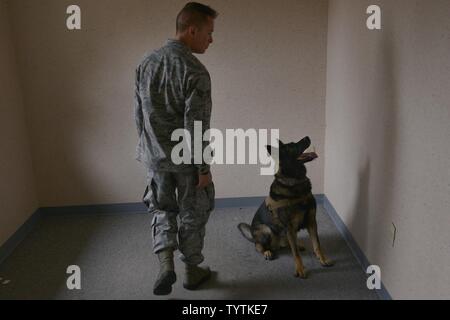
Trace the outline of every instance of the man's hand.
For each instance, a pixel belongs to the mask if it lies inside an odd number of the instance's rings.
[[[205,187],[211,183],[212,181],[212,177],[211,172],[206,173],[208,174],[199,174],[199,181],[197,187],[199,189],[201,189]]]

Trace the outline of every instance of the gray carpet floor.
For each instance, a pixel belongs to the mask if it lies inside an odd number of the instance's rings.
[[[331,220],[319,205],[317,217],[320,238],[325,254],[336,263],[332,268],[323,268],[314,256],[305,230],[298,235],[305,240],[306,250],[302,252],[303,261],[308,273],[308,279],[294,278],[294,264],[290,252],[284,249],[275,260],[267,261],[254,249],[254,245],[243,238],[236,227],[239,222],[250,222],[256,208],[234,208],[216,209],[208,222],[204,253],[205,262],[214,272],[213,278],[196,291],[187,291],[182,286],[182,262],[176,259],[176,268],[178,279],[170,296],[157,297],[152,294],[153,282],[158,270],[157,259],[151,249],[150,214],[53,215],[43,217],[34,229],[7,259],[0,266],[0,299],[189,299],[212,300],[245,299],[253,300],[340,299],[378,299],[375,292],[367,289],[365,274]],[[78,265],[81,269],[81,290],[67,290],[66,281],[69,276],[66,272],[68,265]]]

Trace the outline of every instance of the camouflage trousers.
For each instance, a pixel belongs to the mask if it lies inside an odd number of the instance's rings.
[[[198,174],[193,172],[177,172],[155,171],[148,174],[148,185],[143,197],[143,202],[147,205],[149,213],[153,214],[152,223],[151,222],[152,229],[153,249],[154,253],[167,248],[179,249],[180,253],[180,259],[186,263],[196,265],[201,263],[204,259],[202,252],[204,244],[205,230],[205,226],[214,207],[214,203],[215,191],[213,183],[202,189],[197,189],[196,186],[198,182]]]

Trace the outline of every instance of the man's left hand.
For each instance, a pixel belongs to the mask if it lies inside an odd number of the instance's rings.
[[[211,172],[206,173],[208,174],[199,174],[199,181],[197,187],[199,189],[205,188],[208,185],[212,182],[212,177]]]

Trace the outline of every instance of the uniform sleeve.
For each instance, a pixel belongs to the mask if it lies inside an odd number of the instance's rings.
[[[210,119],[211,85],[208,73],[203,75],[200,75],[190,80],[187,91],[185,104],[184,123],[185,129],[188,130],[191,136],[191,146],[194,146],[194,121],[202,121],[202,138],[204,133],[204,132],[210,128]],[[203,151],[208,146],[208,141],[202,141],[202,164],[194,164],[198,169],[200,174],[205,174],[209,172],[209,165],[204,162],[203,157]],[[194,148],[192,148],[192,163],[194,163]]]
[[[138,136],[140,136],[142,132],[143,128],[143,116],[142,103],[139,90],[140,69],[140,67],[139,66],[136,70],[135,75],[135,86],[134,105],[135,117],[136,125]]]

